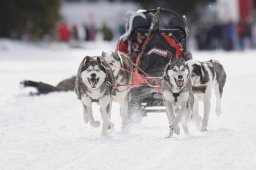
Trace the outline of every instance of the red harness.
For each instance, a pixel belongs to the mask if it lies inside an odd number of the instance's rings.
[[[147,74],[138,66],[141,58],[137,57],[136,62],[136,64],[133,64],[135,67],[136,68],[134,74],[133,72],[133,77],[132,84],[137,85],[148,85],[157,89],[158,90],[160,90],[160,84],[159,80],[163,78],[161,77],[152,77]],[[171,47],[175,48],[176,52],[175,59],[178,60],[181,56],[182,58],[182,50],[183,50],[181,45],[179,44],[168,35],[166,34],[161,34],[161,35]],[[154,35],[152,35],[149,37],[149,41],[151,41],[153,39]],[[138,73],[138,70],[142,72],[144,75],[144,76]],[[141,49],[145,48],[145,43],[144,43],[141,48]]]
[[[147,85],[156,88],[159,92],[160,88],[160,79],[161,81],[162,77],[154,77],[150,76],[146,73],[138,66],[141,58],[137,57],[135,63],[132,61],[131,61],[134,67],[135,67],[135,71],[134,72],[121,68],[120,69],[124,71],[132,73],[133,75],[132,83],[130,84],[122,85],[118,84],[117,86],[127,86],[131,87]],[[182,58],[182,46],[179,44],[167,34],[161,34],[161,35],[171,47],[175,48],[176,52],[175,59],[178,60],[181,56]],[[153,39],[154,35],[150,35],[152,36],[148,37],[148,41],[150,41]],[[141,49],[145,48],[145,44],[146,43],[142,44]],[[139,71],[142,73],[141,75],[139,72]],[[126,48],[125,51],[127,50],[128,51]]]

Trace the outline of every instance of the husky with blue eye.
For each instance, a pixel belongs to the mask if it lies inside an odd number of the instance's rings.
[[[188,66],[186,65],[184,60],[180,59],[178,61],[174,61],[169,63],[166,67],[164,73],[164,78],[162,81],[161,89],[166,107],[168,122],[169,120],[169,133],[168,137],[172,137],[173,133],[179,134],[180,132],[179,123],[182,123],[183,129],[186,134],[189,134],[187,123],[191,118],[192,116],[192,112],[194,101],[194,97],[192,91],[192,85],[190,77],[190,72]],[[177,111],[177,108],[179,108],[179,111]]]
[[[207,129],[209,116],[211,105],[211,96],[213,87],[215,89],[216,101],[216,115],[220,116],[221,112],[221,100],[223,92],[224,87],[226,82],[226,73],[223,66],[219,61],[215,60],[204,61],[202,62],[194,60],[191,60],[187,62],[187,63],[191,71],[191,77],[193,89],[193,93],[195,97],[195,100],[193,114],[199,116],[199,101],[202,101],[204,107],[203,118],[202,122],[201,131],[206,131]]]
[[[96,102],[100,105],[100,110],[103,122],[101,135],[107,135],[107,130],[112,128],[113,125],[110,120],[111,115],[112,99],[113,87],[115,83],[115,79],[114,78],[113,73],[109,65],[100,57],[92,57],[86,56],[82,61],[77,72],[75,83],[75,91],[78,97],[78,99],[82,101],[83,107],[83,116],[86,123],[90,122],[93,127],[99,127],[100,123],[99,121],[95,121],[93,116],[92,109],[92,102]]]

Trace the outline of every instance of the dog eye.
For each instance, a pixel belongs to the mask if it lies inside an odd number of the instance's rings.
[[[177,70],[175,69],[172,70],[175,72],[177,72]]]
[[[101,70],[99,69],[95,69],[95,71],[99,72]]]
[[[87,69],[88,72],[91,72],[93,70],[91,69]]]
[[[184,68],[180,71],[184,72],[185,70],[185,68]]]
[[[195,77],[197,75],[193,73],[192,72],[191,77]]]

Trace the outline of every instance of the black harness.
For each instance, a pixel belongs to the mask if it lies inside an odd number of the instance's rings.
[[[177,102],[177,98],[178,96],[179,98],[180,92],[178,93],[174,93],[172,92],[174,99],[175,97],[175,102]]]

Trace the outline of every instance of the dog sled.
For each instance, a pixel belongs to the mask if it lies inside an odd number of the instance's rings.
[[[134,74],[132,82],[132,87],[129,96],[129,114],[136,114],[145,115],[149,112],[155,112],[164,111],[164,107],[156,109],[156,106],[164,106],[162,95],[160,93],[160,82],[163,77],[165,66],[171,61],[177,60],[179,57],[183,56],[186,51],[186,41],[188,30],[186,24],[185,17],[179,15],[175,12],[171,10],[158,7],[157,9],[144,10],[140,10],[136,12],[130,12],[127,16],[126,33],[121,36],[116,49],[128,54],[133,62],[134,70]]]

